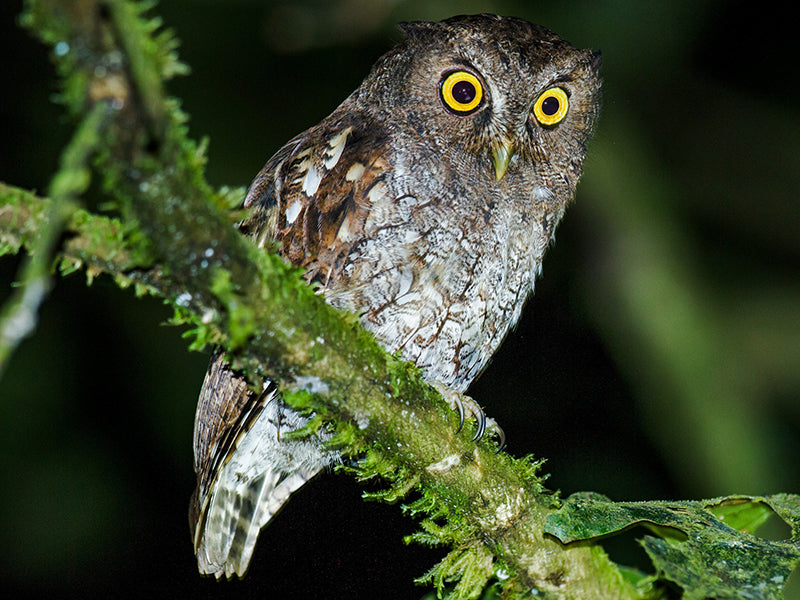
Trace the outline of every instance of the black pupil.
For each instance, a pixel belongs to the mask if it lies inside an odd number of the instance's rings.
[[[559,101],[555,96],[551,96],[544,99],[541,106],[541,109],[544,114],[548,116],[552,116],[558,112],[560,105]]]
[[[461,104],[468,104],[473,101],[477,94],[475,87],[471,82],[465,81],[459,81],[452,87],[452,94],[455,101]]]

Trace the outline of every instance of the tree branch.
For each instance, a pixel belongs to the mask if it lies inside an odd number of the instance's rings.
[[[104,119],[104,106],[97,104],[80,125],[73,139],[62,154],[61,168],[50,183],[50,195],[54,200],[45,212],[43,221],[35,230],[35,238],[29,249],[29,254],[21,273],[20,284],[0,316],[0,377],[11,354],[18,344],[34,330],[39,306],[51,287],[49,268],[52,257],[65,224],[76,209],[74,202],[80,194],[86,191],[90,177],[87,163],[98,142],[97,138]]]

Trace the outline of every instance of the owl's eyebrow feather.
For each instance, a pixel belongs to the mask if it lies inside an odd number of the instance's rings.
[[[483,72],[468,58],[464,52],[460,52],[453,55],[452,62],[452,66],[465,69],[472,72],[482,78],[483,78]],[[446,72],[452,69],[452,67],[448,67],[442,72]]]
[[[536,96],[551,87],[563,84],[574,84],[577,78],[576,73],[580,66],[581,65],[574,65],[569,71],[559,71],[552,74],[549,78],[544,80],[542,84],[536,92]],[[571,96],[572,91],[569,87],[564,89],[568,97]]]

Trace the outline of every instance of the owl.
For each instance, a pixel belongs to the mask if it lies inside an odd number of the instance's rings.
[[[474,380],[519,318],[556,227],[574,193],[599,107],[599,53],[577,49],[547,29],[522,20],[491,15],[457,16],[443,21],[400,24],[405,40],[378,60],[362,84],[324,120],[289,141],[268,161],[252,183],[243,205],[250,211],[239,228],[261,248],[277,248],[286,260],[305,269],[305,276],[332,306],[358,314],[361,322],[387,350],[415,363],[427,381],[462,393]],[[272,384],[257,394],[218,352],[212,359],[199,397],[194,434],[194,464],[199,478],[189,514],[199,571],[219,578],[246,573],[260,531],[299,487],[338,458],[325,444],[328,433],[299,440],[285,434],[305,426],[307,419],[284,405]]]

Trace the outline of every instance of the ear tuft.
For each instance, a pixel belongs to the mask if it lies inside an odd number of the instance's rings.
[[[597,51],[592,54],[591,63],[595,73],[598,74],[602,63],[602,51]]]

